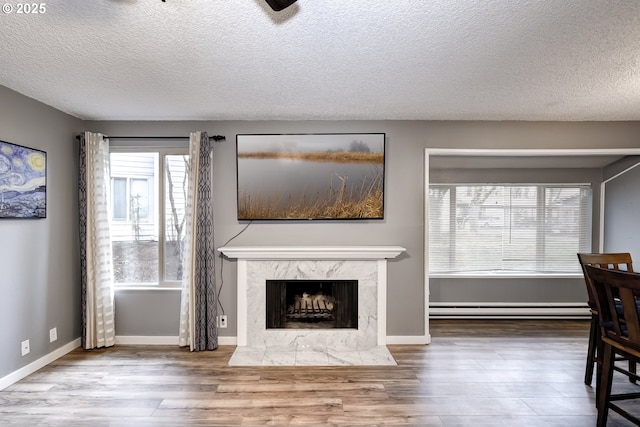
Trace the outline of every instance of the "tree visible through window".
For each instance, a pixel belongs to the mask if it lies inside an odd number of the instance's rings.
[[[586,185],[444,185],[436,184],[429,187],[429,268],[431,273],[480,273],[491,272],[554,273],[581,272],[575,258],[577,252],[590,251],[591,243],[591,188]]]
[[[169,152],[159,150],[150,152],[112,152],[110,158],[112,190],[111,206],[112,218],[111,231],[114,271],[114,278],[116,285],[152,285],[178,283],[182,278],[182,249],[184,234],[185,211],[187,184],[188,154]]]

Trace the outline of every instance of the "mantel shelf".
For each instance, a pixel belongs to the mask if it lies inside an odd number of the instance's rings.
[[[279,259],[288,260],[312,259],[319,260],[369,260],[376,259],[378,260],[395,258],[407,249],[399,246],[344,246],[334,247],[312,246],[226,246],[217,249],[227,257],[232,259],[249,260],[275,260]]]

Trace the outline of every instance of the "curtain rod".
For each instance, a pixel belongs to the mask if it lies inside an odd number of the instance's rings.
[[[105,136],[109,139],[157,139],[164,140],[189,139],[189,136],[109,136]],[[211,137],[210,135],[209,140],[213,140],[217,142],[226,140],[226,136],[216,135]],[[76,135],[76,139],[80,139],[82,135]]]

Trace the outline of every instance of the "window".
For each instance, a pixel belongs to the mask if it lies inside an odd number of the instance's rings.
[[[577,252],[591,252],[591,189],[589,185],[446,185],[436,184],[429,187],[429,272],[443,274],[469,273],[502,273],[506,272],[539,274],[552,273],[581,273],[576,257]]]
[[[188,157],[186,150],[149,150],[137,152],[119,152],[114,150],[110,155],[111,181],[111,234],[115,285],[124,286],[136,285],[141,286],[171,285],[176,286],[182,278],[182,247],[184,234]]]
[[[112,220],[117,221],[129,221],[136,222],[149,220],[152,207],[150,203],[150,195],[153,191],[153,173],[147,177],[140,178],[124,177],[112,177]]]

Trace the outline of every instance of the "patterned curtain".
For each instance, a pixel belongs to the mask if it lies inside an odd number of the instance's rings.
[[[189,346],[191,351],[215,350],[218,345],[218,333],[216,325],[217,309],[217,296],[215,279],[212,201],[212,167],[211,163],[212,145],[206,132],[193,132],[190,136],[189,161],[189,179],[187,193],[186,224],[185,228],[183,261],[185,266],[183,274],[180,321],[179,346]]]
[[[102,134],[85,132],[80,139],[79,180],[79,210],[82,316],[82,348],[89,349],[113,346],[115,342],[113,273],[109,221],[109,211],[108,207],[110,180],[109,163],[109,141]]]

